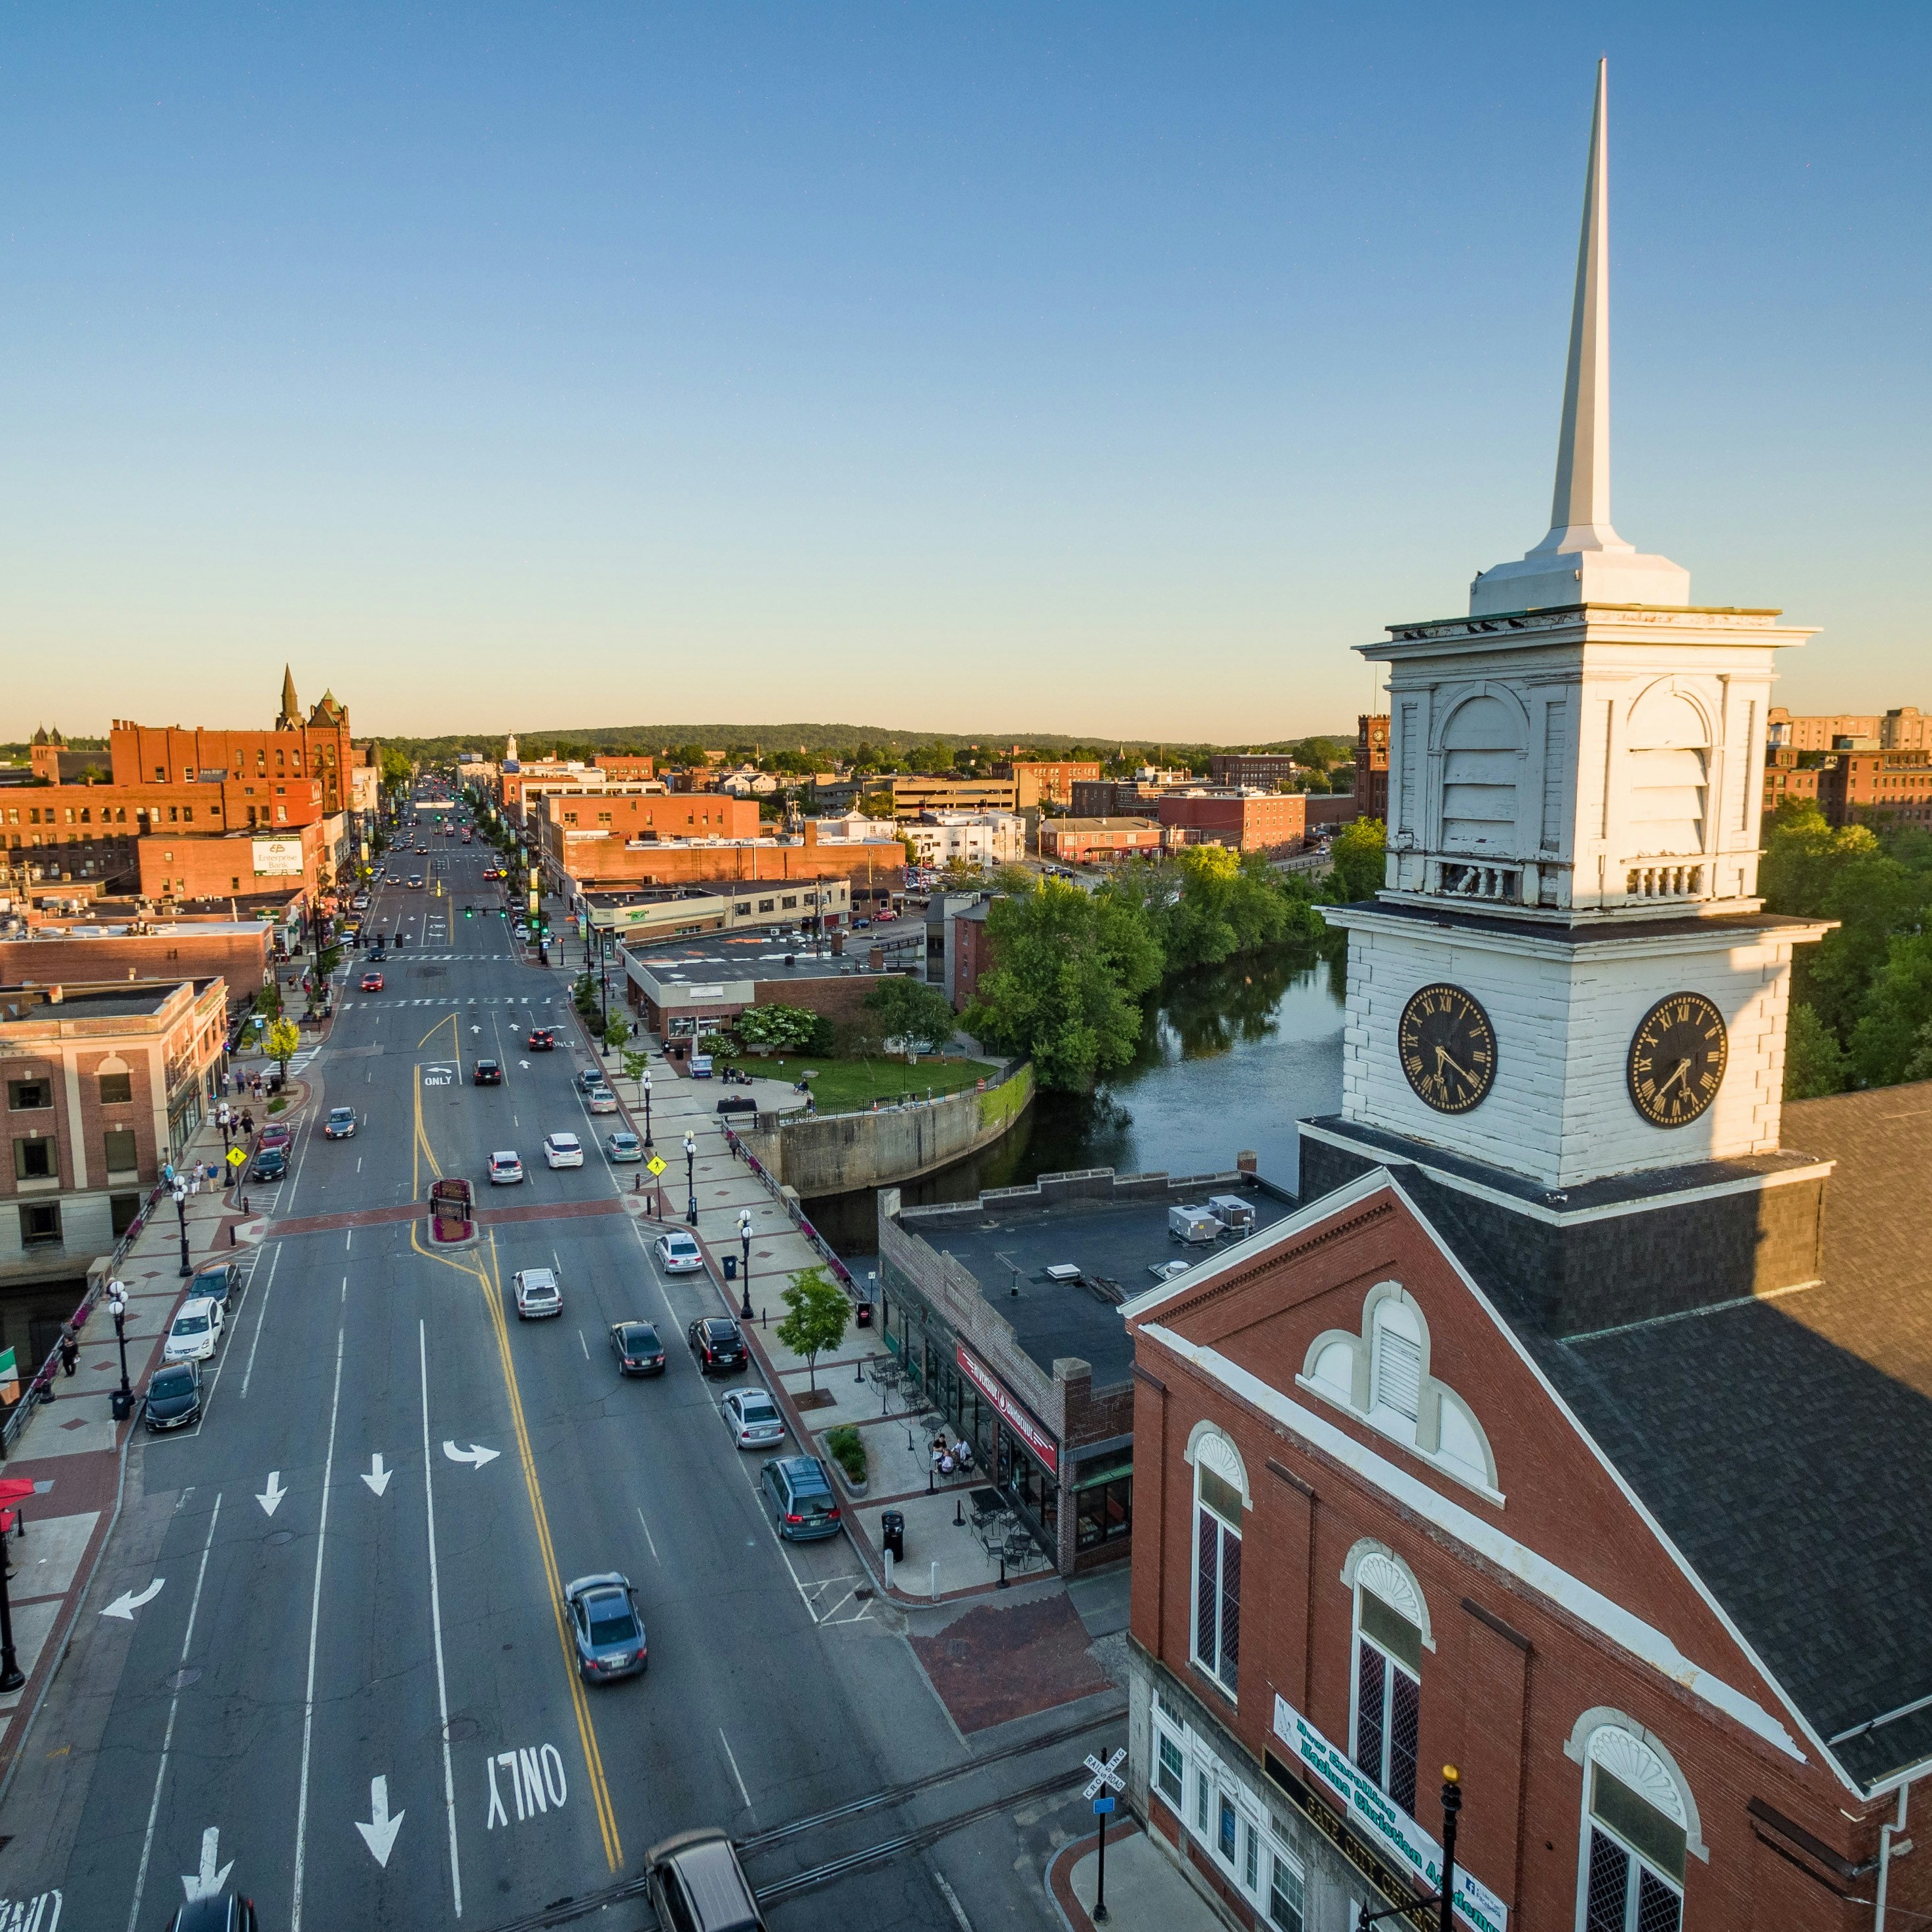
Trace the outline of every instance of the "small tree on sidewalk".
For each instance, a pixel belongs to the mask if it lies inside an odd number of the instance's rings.
[[[300,1034],[295,1023],[285,1018],[278,1018],[265,1030],[264,1047],[268,1056],[278,1062],[283,1076],[286,1080],[289,1061],[300,1048]]]
[[[815,1390],[815,1360],[819,1353],[837,1348],[846,1331],[850,1308],[846,1296],[821,1265],[814,1265],[799,1273],[780,1297],[788,1312],[772,1330],[781,1344],[807,1360],[810,1387]]]
[[[627,1022],[620,1016],[613,1014],[602,1030],[604,1042],[607,1048],[614,1051],[621,1049],[631,1035],[631,1029]]]

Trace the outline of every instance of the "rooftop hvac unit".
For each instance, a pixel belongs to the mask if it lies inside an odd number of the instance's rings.
[[[1257,1218],[1252,1204],[1239,1195],[1222,1194],[1208,1198],[1208,1208],[1230,1234],[1239,1237],[1254,1232]]]
[[[1077,1265],[1067,1263],[1048,1265],[1043,1270],[1045,1278],[1050,1281],[1062,1283],[1072,1283],[1079,1282],[1083,1270]]]
[[[1170,1237],[1190,1244],[1208,1244],[1217,1240],[1222,1232],[1222,1222],[1206,1207],[1171,1207],[1168,1215],[1168,1228]]]

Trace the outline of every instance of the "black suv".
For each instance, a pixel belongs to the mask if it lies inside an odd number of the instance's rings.
[[[728,1318],[703,1318],[691,1324],[687,1332],[688,1342],[703,1374],[729,1374],[743,1370],[747,1362],[746,1346],[736,1321]]]
[[[473,1064],[473,1082],[478,1085],[502,1084],[502,1073],[500,1064],[493,1059],[479,1059]]]

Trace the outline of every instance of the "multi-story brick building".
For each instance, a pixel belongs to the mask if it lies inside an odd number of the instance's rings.
[[[1871,740],[1876,748],[1890,752],[1932,752],[1932,718],[1915,706],[1898,707],[1882,714],[1794,716],[1785,707],[1772,706],[1767,712],[1768,737],[1772,747],[1785,746],[1795,752],[1829,752],[1840,738]]]
[[[148,833],[136,842],[140,890],[144,898],[158,902],[235,898],[283,888],[317,892],[333,875],[334,858],[322,820],[300,825],[258,826],[254,830],[202,835],[185,826]]]
[[[0,1168],[0,1280],[26,1281],[82,1275],[93,1258],[110,1252],[167,1162],[178,1158],[205,1115],[225,1051],[227,988],[219,978],[63,983],[0,988],[0,1080],[3,1080],[9,1156]]]
[[[1158,818],[1174,843],[1218,843],[1240,851],[1283,851],[1298,848],[1305,839],[1306,822],[1306,795],[1250,790],[1190,790],[1167,793],[1159,802]]]
[[[1072,805],[1072,788],[1076,782],[1099,780],[1102,768],[1099,761],[1014,760],[992,767],[992,776],[998,779],[1012,781],[1016,788],[1015,808],[1023,812],[1048,805],[1066,809]]]
[[[867,790],[890,793],[894,818],[904,821],[928,811],[976,812],[1018,810],[1018,781],[1011,777],[968,779],[948,776],[895,773],[881,775],[868,785]]]
[[[1158,821],[1145,818],[1072,818],[1042,821],[1039,832],[1041,857],[1064,864],[1108,863],[1133,856],[1156,856],[1165,848],[1165,833]]]
[[[1357,815],[1386,821],[1388,803],[1388,753],[1390,719],[1387,714],[1358,715],[1354,786]]]
[[[1219,788],[1276,790],[1291,783],[1302,769],[1292,756],[1286,753],[1234,752],[1214,754],[1210,759],[1210,772],[1214,784]]]
[[[130,974],[142,982],[168,982],[177,976],[196,981],[218,977],[227,985],[231,998],[245,1000],[268,982],[275,928],[268,919],[180,919],[163,921],[124,918],[81,923],[37,919],[20,938],[0,938],[0,986],[122,982]]]
[[[1819,796],[1822,765],[1799,766],[1796,751],[1774,746],[1768,749],[1765,766],[1762,812],[1768,818],[1786,799],[1816,801]]]
[[[898,839],[820,841],[815,821],[807,820],[802,837],[704,838],[626,841],[613,838],[602,828],[550,825],[541,853],[554,884],[572,895],[596,886],[682,886],[726,881],[749,883],[842,878],[848,881],[853,910],[866,916],[904,890],[906,861],[904,844]],[[690,803],[689,796],[673,795],[672,803]]]
[[[1816,795],[1826,817],[1836,826],[1867,821],[1874,824],[1905,824],[1932,830],[1932,758],[1924,754],[1842,751],[1828,758],[1814,773]]]

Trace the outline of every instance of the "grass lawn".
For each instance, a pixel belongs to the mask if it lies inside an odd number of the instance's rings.
[[[976,1060],[932,1061],[922,1058],[916,1068],[908,1065],[903,1057],[884,1056],[855,1059],[824,1057],[760,1058],[746,1054],[732,1063],[757,1077],[795,1082],[804,1070],[813,1070],[818,1076],[810,1083],[819,1112],[829,1114],[868,1109],[874,1100],[887,1105],[910,1094],[920,1098],[952,1092],[995,1076],[997,1066]]]

